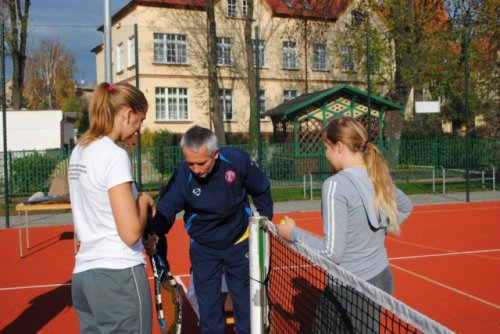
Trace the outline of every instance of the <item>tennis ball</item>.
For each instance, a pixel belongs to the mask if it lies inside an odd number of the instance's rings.
[[[282,218],[279,223],[281,226],[281,224],[285,224],[288,222],[283,218]],[[289,218],[290,222],[295,225],[296,224],[294,220],[291,218]]]

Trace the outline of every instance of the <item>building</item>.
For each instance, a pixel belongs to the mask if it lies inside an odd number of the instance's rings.
[[[74,123],[77,116],[73,113],[63,113],[62,110],[7,110],[6,114],[7,132],[7,151],[30,151],[35,150],[39,151],[65,149],[74,145],[75,137]],[[0,145],[3,151],[3,127],[0,130]]]
[[[124,81],[139,85],[151,105],[144,126],[153,131],[162,130],[183,133],[195,123],[207,127],[211,127],[209,108],[207,66],[207,29],[206,0],[133,0],[112,17],[112,64],[113,82]],[[252,31],[253,53],[258,46],[260,89],[260,109],[262,113],[300,95],[323,90],[342,83],[365,89],[366,77],[363,63],[356,61],[360,56],[347,36],[349,31],[361,30],[359,4],[349,0],[300,1],[292,0],[254,0]],[[225,131],[231,133],[248,133],[250,109],[244,36],[244,27],[249,10],[247,0],[215,0],[215,13],[216,17],[219,85]],[[105,81],[104,48],[102,43],[95,48],[98,82]],[[267,133],[273,132],[270,117],[262,117],[261,122],[261,131]],[[370,23],[376,30],[383,26],[377,13],[369,12]],[[389,71],[386,75],[385,82],[391,82],[393,74]],[[384,93],[384,85],[376,86],[377,94]],[[376,70],[375,75],[383,76],[382,71]]]

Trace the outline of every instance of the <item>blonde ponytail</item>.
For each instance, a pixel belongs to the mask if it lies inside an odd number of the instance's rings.
[[[386,160],[379,150],[375,145],[368,142],[365,147],[365,162],[366,160],[368,174],[374,184],[375,196],[374,203],[375,211],[381,217],[381,209],[388,221],[388,226],[387,231],[399,234],[400,230],[398,215],[399,217],[399,212],[397,208],[396,197],[390,172]]]

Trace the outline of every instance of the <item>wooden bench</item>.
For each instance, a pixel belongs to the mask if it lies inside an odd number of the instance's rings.
[[[49,204],[47,203],[27,204],[21,203],[17,205],[15,209],[18,213],[19,219],[19,236],[20,256],[22,259],[23,255],[22,228],[22,222],[21,215],[24,211],[25,217],[26,241],[26,246],[29,250],[29,224],[28,213],[31,212],[50,211],[54,211],[71,210],[71,203],[53,203]],[[74,242],[75,254],[77,245],[76,237],[74,237]]]

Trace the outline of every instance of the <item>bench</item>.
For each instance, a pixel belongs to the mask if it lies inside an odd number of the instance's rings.
[[[21,203],[17,205],[15,209],[18,213],[19,219],[19,236],[20,256],[22,259],[23,255],[22,227],[22,222],[21,215],[24,211],[25,218],[26,240],[26,246],[29,250],[29,224],[28,213],[31,212],[50,211],[54,211],[71,210],[71,203],[49,203],[27,204]],[[74,238],[74,244],[75,252],[76,254],[77,241],[75,236]]]

